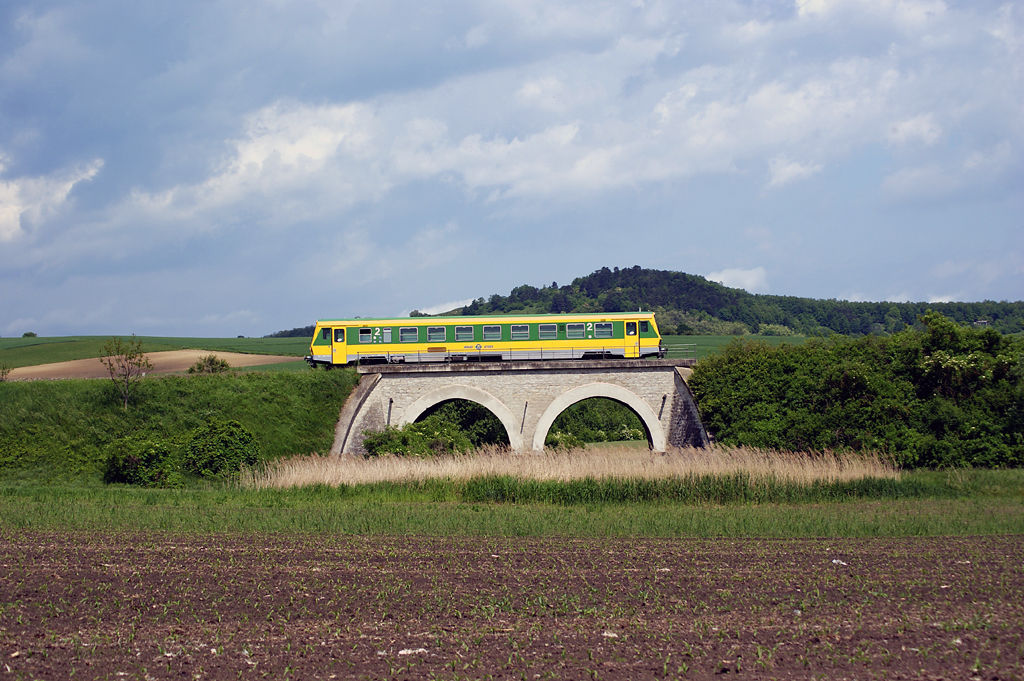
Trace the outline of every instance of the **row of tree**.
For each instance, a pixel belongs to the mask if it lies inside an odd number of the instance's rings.
[[[770,346],[763,342],[735,340],[724,351],[701,360],[688,383],[697,399],[705,426],[723,444],[798,451],[832,449],[847,449],[888,452],[903,466],[941,466],[1018,467],[1024,465],[1024,340],[988,329],[967,328],[933,311],[920,318],[924,331],[909,329],[887,337],[813,339],[802,345]]]

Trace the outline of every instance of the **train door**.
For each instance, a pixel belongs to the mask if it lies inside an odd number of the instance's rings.
[[[345,342],[345,328],[334,328],[333,332],[332,355],[332,363],[336,365],[342,365],[347,364],[348,360],[347,354],[347,350]]]
[[[639,345],[638,322],[635,320],[629,320],[625,322],[624,353],[625,358],[633,358],[639,356]]]

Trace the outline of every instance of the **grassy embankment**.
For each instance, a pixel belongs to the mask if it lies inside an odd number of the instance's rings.
[[[9,483],[99,485],[105,446],[127,435],[143,435],[150,439],[180,439],[210,417],[238,420],[256,436],[265,458],[328,451],[333,440],[333,431],[340,408],[355,382],[354,371],[313,372],[307,369],[305,373],[253,373],[149,378],[143,381],[127,412],[123,409],[110,381],[73,380],[0,383],[0,479]]]

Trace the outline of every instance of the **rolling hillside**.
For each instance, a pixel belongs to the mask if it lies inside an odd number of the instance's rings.
[[[538,287],[525,285],[514,288],[507,297],[495,293],[487,299],[479,298],[469,305],[450,314],[480,315],[487,314],[570,312],[614,312],[640,309],[656,311],[663,334],[740,335],[745,333],[810,336],[836,333],[854,336],[891,333],[918,324],[918,317],[931,309],[959,323],[989,326],[1003,333],[1024,332],[1024,301],[1004,302],[924,303],[859,302],[754,294],[709,281],[703,277],[679,272],[634,268],[602,268],[567,285]]]

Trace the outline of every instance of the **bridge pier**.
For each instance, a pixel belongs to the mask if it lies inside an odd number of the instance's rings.
[[[363,455],[364,431],[379,431],[390,425],[398,427],[414,421],[434,405],[452,399],[466,399],[480,404],[494,413],[506,429],[512,450],[519,452],[542,451],[549,429],[559,414],[574,403],[593,397],[610,398],[628,406],[639,416],[653,451],[665,451],[668,447],[707,446],[708,438],[685,380],[693,359],[674,360],[620,360],[468,363],[359,366],[360,383],[344,405],[338,422],[332,454]]]

